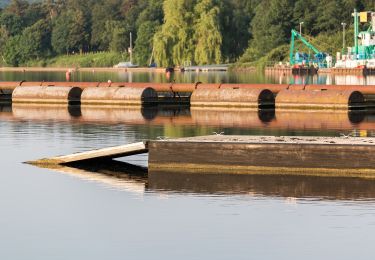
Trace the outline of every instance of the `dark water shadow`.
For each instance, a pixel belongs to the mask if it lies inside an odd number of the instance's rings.
[[[154,172],[156,173],[149,174],[147,189],[154,191],[168,191],[182,193],[213,194],[222,194],[226,195],[245,194],[278,197],[309,198],[327,200],[371,200],[375,199],[375,179],[370,179],[346,177],[326,177],[312,176],[258,175],[243,175],[221,174],[203,174]]]
[[[82,116],[81,107],[80,105],[69,105],[67,109],[68,109],[69,114],[74,118],[78,118]]]
[[[95,181],[109,184],[114,187],[120,187],[123,182],[130,182],[144,187],[144,192],[185,194],[208,195],[216,196],[217,195],[239,195],[252,196],[293,198],[327,200],[350,200],[357,201],[361,200],[369,201],[375,200],[375,179],[355,177],[331,177],[309,176],[282,175],[213,174],[191,173],[157,172],[148,173],[147,168],[133,165],[123,162],[112,160],[95,161],[95,163],[90,162],[69,164],[53,170],[69,174],[74,174],[78,176],[82,179],[90,180],[95,179]]]
[[[104,174],[109,177],[120,179],[133,180],[137,180],[146,182],[148,174],[147,173],[147,168],[135,165],[120,161],[108,159],[102,160],[95,160],[95,162],[91,161],[80,162],[72,163],[65,164],[64,166],[78,169],[83,170],[88,172]]]
[[[0,113],[4,112],[5,113],[11,113],[12,111],[12,103],[10,102],[3,101],[2,103],[0,100]]]
[[[262,110],[259,110],[258,112],[259,120],[263,122],[263,123],[267,123],[270,122],[275,119],[275,109],[266,109]]]

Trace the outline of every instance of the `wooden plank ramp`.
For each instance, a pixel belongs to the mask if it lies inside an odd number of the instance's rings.
[[[29,161],[27,163],[41,167],[48,167],[68,164],[71,163],[86,161],[90,160],[111,159],[117,158],[139,154],[148,153],[147,143],[143,142],[139,142],[137,143],[129,144],[120,146],[101,149],[89,151],[68,155],[49,158],[42,159],[34,161]]]

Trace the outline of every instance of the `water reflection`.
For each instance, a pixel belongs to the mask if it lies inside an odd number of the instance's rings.
[[[80,124],[84,123],[109,125],[114,124],[123,124],[131,126],[142,126],[147,125],[160,126],[167,130],[169,126],[184,128],[203,127],[225,130],[225,134],[241,134],[243,130],[256,130],[261,134],[269,130],[269,134],[277,134],[280,130],[285,135],[295,135],[296,130],[298,134],[307,135],[313,131],[317,135],[338,135],[343,132],[352,132],[356,136],[375,136],[375,111],[342,111],[306,110],[302,111],[294,110],[262,110],[236,109],[208,109],[181,107],[119,107],[115,108],[95,106],[70,106],[15,104],[11,105],[0,105],[0,120],[29,121],[59,121]]]
[[[73,176],[90,182],[94,182],[102,184],[109,188],[118,189],[138,194],[143,194],[144,192],[163,193],[167,192],[178,193],[206,194],[215,195],[231,195],[268,196],[303,199],[309,198],[314,199],[351,200],[369,200],[375,198],[375,180],[373,179],[346,177],[334,177],[265,175],[246,175],[224,174],[203,174],[163,172],[154,172],[147,174],[145,168],[130,165],[126,163],[115,161],[108,161],[97,165],[81,165],[77,164],[64,167],[57,168],[53,170]]]
[[[303,176],[258,175],[236,175],[214,174],[193,174],[165,173],[157,172],[149,175],[148,184],[148,189],[153,190],[166,190],[178,192],[206,193],[211,194],[244,194],[268,196],[293,197],[296,198],[318,198],[345,200],[372,199],[375,198],[375,180],[356,178],[350,178]]]
[[[185,73],[177,72],[173,73],[169,80],[164,73],[152,72],[142,72],[116,71],[112,72],[108,71],[102,72],[93,70],[91,71],[77,71],[71,74],[71,81],[104,82],[110,80],[114,82],[146,82],[165,83],[173,81],[180,83],[190,83],[195,82],[216,83],[278,83],[271,79],[267,80],[264,74],[254,71],[243,73],[245,72],[183,72]],[[45,71],[35,72],[29,72],[0,72],[0,81],[66,81],[65,75],[65,71],[57,72],[49,72]]]
[[[172,81],[179,83],[190,83],[194,82],[215,83],[262,83],[285,84],[325,84],[348,85],[375,85],[375,75],[369,75],[365,76],[359,75],[344,75],[326,74],[322,73],[311,76],[303,75],[305,76],[292,75],[287,73],[283,73],[251,71],[237,71],[221,72],[175,72],[171,79],[166,78],[165,73],[145,72],[140,72],[118,71],[113,72],[107,71],[101,72],[93,70],[91,71],[77,71],[72,74],[71,81],[106,82],[110,80],[114,82],[147,82],[164,83]],[[40,72],[0,72],[0,80],[3,81],[66,81],[65,72],[52,72],[42,71]]]
[[[98,161],[94,164],[90,163],[75,163],[68,166],[64,166],[53,168],[52,170],[66,174],[91,182],[99,183],[111,188],[123,190],[138,194],[142,194],[145,192],[147,181],[147,169],[143,167],[133,165],[123,162],[113,160],[109,161]]]
[[[331,85],[375,85],[375,75],[369,75],[365,76],[361,75],[345,75],[325,74],[321,73],[316,75],[294,75],[283,73],[278,73],[272,72],[274,73],[266,73],[266,83],[289,84],[301,84],[303,85],[308,84]]]

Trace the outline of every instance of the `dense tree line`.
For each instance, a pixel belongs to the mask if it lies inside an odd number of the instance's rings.
[[[352,24],[351,14],[354,8],[361,10],[375,10],[375,2],[371,0],[206,0],[44,0],[38,1],[12,0],[9,4],[0,11],[0,53],[3,61],[10,65],[20,65],[30,60],[43,59],[65,54],[102,51],[126,52],[130,44],[129,33],[133,33],[135,62],[145,66],[153,59],[159,66],[166,66],[190,64],[205,64],[235,62],[244,54],[246,61],[254,61],[266,55],[279,46],[289,42],[291,28],[297,28],[300,22],[304,22],[303,29],[305,33],[314,37],[320,34],[336,33],[341,30],[341,22]]]

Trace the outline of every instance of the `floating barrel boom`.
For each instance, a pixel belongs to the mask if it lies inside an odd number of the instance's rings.
[[[365,106],[365,99],[362,93],[358,91],[346,90],[341,91],[337,90],[282,90],[277,94],[276,99],[276,108],[299,109],[342,109],[357,108],[361,108]]]
[[[66,104],[70,103],[79,102],[81,97],[82,92],[81,88],[77,87],[67,87],[63,86],[59,87],[39,86],[19,86],[15,88],[12,94],[12,101],[15,103],[41,103]]]
[[[150,104],[154,104],[158,102],[158,95],[156,91],[152,88],[148,87],[102,87],[89,87],[85,88],[82,94],[81,101],[82,104],[89,104],[96,105],[94,104],[105,105],[135,105]]]
[[[275,99],[273,94],[270,90],[266,89],[259,89],[241,88],[226,88],[224,89],[198,89],[194,91],[191,97],[191,106],[200,106],[223,107],[249,107],[256,108],[264,106],[274,106]]]

